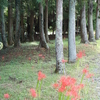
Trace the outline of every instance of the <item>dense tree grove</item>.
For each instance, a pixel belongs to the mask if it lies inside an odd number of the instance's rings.
[[[98,40],[100,36],[100,4],[99,0],[0,0],[0,42],[3,42],[4,48],[6,48],[13,45],[15,47],[19,47],[21,43],[28,42],[32,42],[36,40],[40,41],[39,43],[39,47],[42,47],[48,50],[49,50],[49,48],[48,44],[50,41],[50,37],[52,34],[52,39],[55,35],[55,42],[56,62],[56,72],[63,73],[64,67],[65,65],[62,64],[62,59],[64,59],[63,52],[63,37],[68,37],[68,57],[69,63],[72,63],[76,61],[76,52],[75,37],[77,34],[80,35],[81,39],[80,43],[84,43],[95,42],[95,39]]]

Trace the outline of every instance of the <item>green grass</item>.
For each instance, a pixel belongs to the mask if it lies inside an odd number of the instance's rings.
[[[3,96],[4,96],[5,93],[9,93],[10,97],[10,99],[8,100],[26,100],[33,100],[33,99],[30,94],[30,88],[36,88],[37,78],[37,74],[39,70],[46,74],[46,78],[43,83],[42,88],[41,98],[38,100],[58,100],[58,95],[57,91],[53,89],[52,84],[56,82],[62,75],[56,74],[54,72],[56,64],[55,55],[55,41],[51,41],[51,43],[49,43],[50,49],[49,51],[44,50],[43,48],[41,49],[37,49],[37,47],[39,43],[37,42],[22,44],[23,45],[19,48],[10,48],[5,51],[6,54],[3,54],[5,58],[4,61],[0,60],[0,78],[1,76],[0,83],[0,100],[5,100]],[[82,70],[88,63],[89,67],[89,71],[93,73],[93,70],[97,67],[94,62],[95,61],[90,59],[95,58],[98,53],[100,53],[99,48],[100,50],[100,39],[98,42],[97,40],[97,45],[94,45],[94,43],[90,43],[88,46],[84,44],[80,44],[80,37],[76,37],[76,44],[77,52],[80,50],[84,50],[86,54],[86,56],[82,58],[82,66],[76,67],[76,63],[74,64],[66,64],[66,71],[67,75],[76,78],[78,83],[80,82],[82,74]],[[83,82],[85,84],[86,84],[84,89],[82,93],[83,98],[80,100],[99,100],[97,96],[95,95],[96,93],[94,87],[95,89],[96,84],[92,85],[92,81],[91,79],[87,79],[85,78]],[[65,39],[63,40],[64,44],[64,55],[65,59],[68,59],[68,39]],[[45,59],[44,60],[39,58],[38,56],[41,52],[45,57]],[[31,61],[28,60],[29,57],[31,57]],[[14,80],[9,77],[15,78],[15,80]],[[3,51],[2,51],[3,53],[5,52]],[[38,60],[38,58],[39,59],[39,63]],[[37,100],[39,99],[34,99]]]

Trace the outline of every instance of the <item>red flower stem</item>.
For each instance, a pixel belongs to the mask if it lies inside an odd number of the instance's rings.
[[[36,87],[36,91],[38,92],[38,89],[39,81],[38,79]]]
[[[39,56],[38,58],[38,64],[39,62]]]
[[[65,100],[65,96],[63,92],[62,96],[62,100]]]
[[[77,61],[77,69],[79,66],[79,58]]]
[[[63,93],[59,92],[59,100],[61,100],[62,96],[62,94]]]
[[[80,59],[80,64],[82,67],[82,59]]]
[[[83,74],[81,80],[80,84],[82,84],[83,79],[85,75],[86,74]]]
[[[68,95],[66,100],[70,100],[70,95],[69,97]]]
[[[42,83],[42,79],[40,84],[39,91],[39,96],[40,98],[41,91]]]

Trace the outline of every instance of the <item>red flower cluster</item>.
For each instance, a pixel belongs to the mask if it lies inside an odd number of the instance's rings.
[[[94,76],[94,74],[89,73],[85,76],[88,78],[90,78]]]
[[[4,60],[4,56],[2,56],[2,60]]]
[[[83,74],[89,73],[88,72],[87,68],[84,68],[82,72],[83,72]]]
[[[62,63],[66,63],[68,61],[63,59],[62,58]]]
[[[85,52],[86,51],[79,51],[77,55],[77,59],[81,58],[86,55]]]
[[[54,83],[53,86],[56,90],[59,86],[59,84],[58,83]]]
[[[31,61],[31,57],[29,57],[28,60]]]
[[[37,97],[37,95],[35,89],[32,89],[31,87],[30,92],[33,98]]]
[[[4,94],[4,98],[9,99],[10,98],[9,94]]]
[[[76,79],[69,76],[68,77],[64,76],[62,76],[58,82],[58,83],[53,84],[53,86],[56,90],[57,89],[58,92],[64,93],[65,96],[70,96],[71,100],[76,100],[80,98],[79,94],[78,94],[81,89],[83,89],[84,85],[82,84],[76,85]]]
[[[37,55],[40,57],[42,57],[42,54]]]
[[[38,73],[38,80],[42,80],[42,79],[46,78],[46,75],[40,71]]]
[[[90,78],[94,76],[94,74],[89,73],[88,69],[86,68],[84,68],[82,72],[82,73],[86,75],[87,78]]]
[[[46,57],[41,54],[37,55],[43,59]]]

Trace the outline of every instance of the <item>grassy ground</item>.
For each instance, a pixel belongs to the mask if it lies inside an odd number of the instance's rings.
[[[46,78],[43,83],[42,88],[41,98],[38,100],[58,100],[58,92],[53,89],[52,84],[56,82],[62,75],[56,74],[54,72],[56,64],[55,55],[55,42],[53,41],[52,40],[50,44],[49,42],[50,49],[51,50],[47,51],[44,49],[37,49],[38,43],[39,42],[28,43],[22,44],[20,48],[16,48],[10,47],[9,49],[2,51],[0,51],[1,52],[0,63],[0,78],[1,76],[0,83],[0,100],[5,100],[4,98],[4,94],[9,92],[10,98],[9,100],[32,100],[32,98],[29,91],[30,91],[30,88],[36,88],[37,78],[37,74],[39,70],[46,74]],[[71,76],[77,79],[78,84],[79,83],[81,79],[82,73],[82,69],[85,68],[86,65],[89,65],[89,71],[93,73],[94,70],[97,66],[94,61],[95,58],[98,53],[100,53],[99,48],[100,50],[100,40],[95,43],[91,43],[88,45],[84,44],[80,44],[80,37],[77,37],[76,40],[77,52],[81,50],[84,50],[86,54],[86,56],[82,58],[82,65],[81,65],[77,67],[76,66],[77,63],[73,64],[66,64],[66,69],[67,75]],[[82,93],[82,99],[80,100],[99,100],[95,94],[96,94],[95,89],[94,89],[96,84],[92,85],[93,81],[93,79],[87,79],[85,78],[83,82],[85,85],[85,87]],[[65,59],[68,59],[68,40],[66,39],[64,39],[64,55]],[[38,57],[39,54],[43,54],[45,57],[45,59],[42,59]],[[2,60],[2,56],[4,56],[4,60]],[[28,60],[30,56],[31,60],[31,61]],[[39,99],[34,99],[37,100]]]

